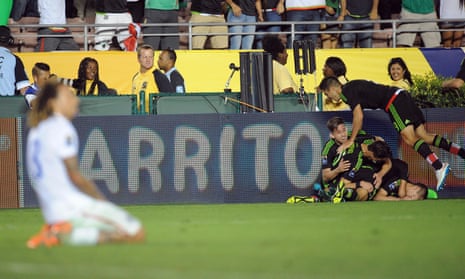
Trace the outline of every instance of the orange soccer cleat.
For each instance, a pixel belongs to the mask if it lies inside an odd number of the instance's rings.
[[[34,249],[41,246],[50,247],[55,246],[59,244],[59,240],[58,239],[51,231],[51,225],[45,224],[42,228],[38,234],[32,236],[26,243],[28,248]]]

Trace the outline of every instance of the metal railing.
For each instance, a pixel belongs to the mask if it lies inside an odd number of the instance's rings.
[[[439,23],[449,22],[464,22],[464,19],[456,19],[416,20],[410,20],[393,19],[389,20],[367,20],[345,21],[308,21],[302,22],[292,21],[270,22],[240,23],[201,23],[197,22],[175,23],[167,23],[162,26],[175,26],[182,30],[186,30],[186,32],[168,33],[142,33],[143,37],[156,36],[162,37],[169,36],[174,36],[187,37],[187,49],[192,49],[192,38],[195,36],[216,36],[247,35],[256,35],[277,34],[286,35],[292,42],[297,35],[309,35],[334,34],[338,35],[352,33],[359,34],[363,33],[382,34],[386,34],[386,37],[374,37],[373,40],[386,40],[388,44],[393,48],[397,47],[396,35],[400,34],[399,27],[402,24],[415,23],[427,23],[436,22],[438,25],[438,29],[432,30],[404,31],[408,33],[441,32],[448,31],[464,31],[464,28],[441,29]],[[199,26],[221,26],[252,25],[259,26],[281,26],[282,31],[273,33],[257,31],[253,32],[217,33],[194,33],[194,27]],[[100,27],[127,27],[127,24],[95,24],[84,23],[80,24],[70,24],[64,25],[73,31],[72,36],[83,40],[83,50],[88,51],[93,43],[95,36],[95,28]],[[373,29],[353,30],[342,30],[342,28],[335,30],[296,31],[296,25],[317,25],[318,27],[323,24],[331,25],[358,24],[373,24]],[[24,24],[15,24],[9,26],[13,29],[19,29],[19,32],[12,32],[16,42],[19,42],[19,48],[21,45],[21,41],[27,38],[38,37],[37,32],[25,31],[28,29],[37,30],[41,28],[54,27],[54,25]],[[69,35],[41,35],[41,37],[69,37]],[[391,28],[381,29],[377,27],[382,24],[389,24]],[[141,27],[159,26],[161,24],[142,24]],[[76,31],[82,28],[82,32]]]

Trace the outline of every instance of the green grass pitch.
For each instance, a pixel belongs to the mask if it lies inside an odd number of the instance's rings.
[[[0,210],[0,278],[113,278],[275,278],[465,278],[465,200],[439,200],[416,202],[377,202],[330,204],[233,204],[132,206],[126,208],[142,220],[147,232],[147,240],[144,244],[126,245],[110,245],[95,247],[59,247],[30,250],[25,247],[26,239],[38,230],[43,220],[38,209]]]

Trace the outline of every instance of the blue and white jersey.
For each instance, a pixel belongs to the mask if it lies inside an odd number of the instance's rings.
[[[8,49],[0,46],[0,96],[14,96],[16,91],[29,86],[29,81],[25,71],[24,66],[21,60]]]
[[[71,180],[68,174],[64,160],[78,155],[78,149],[79,143],[77,133],[70,121],[61,115],[56,114],[41,122],[38,126],[31,129],[28,135],[27,141],[26,160],[29,175],[32,181],[33,188],[36,192],[45,221],[49,224],[69,220],[78,215],[92,201],[91,197],[86,195],[77,188]]]
[[[36,97],[37,91],[38,93],[38,88],[35,83],[32,83],[27,89],[24,95],[25,101],[29,108],[32,108],[32,102]]]

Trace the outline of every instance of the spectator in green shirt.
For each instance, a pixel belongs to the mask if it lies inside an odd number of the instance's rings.
[[[404,23],[399,26],[398,30],[399,32],[397,36],[397,46],[405,46],[412,47],[417,33],[420,33],[423,43],[425,47],[436,47],[440,46],[441,39],[437,23],[433,21],[428,22],[427,20],[437,20],[437,15],[435,9],[435,5],[434,0],[402,0],[401,20],[402,19],[426,21],[427,22],[409,23]]]
[[[178,23],[179,0],[147,0],[145,6],[145,16],[147,24],[158,24],[154,26],[148,26],[144,28],[144,42],[152,46],[156,50],[169,49],[167,48],[175,49],[179,49],[179,36],[177,35],[172,36],[156,35],[150,35],[153,34],[170,34],[179,33],[179,27],[171,25],[163,25],[167,23],[171,24]]]

